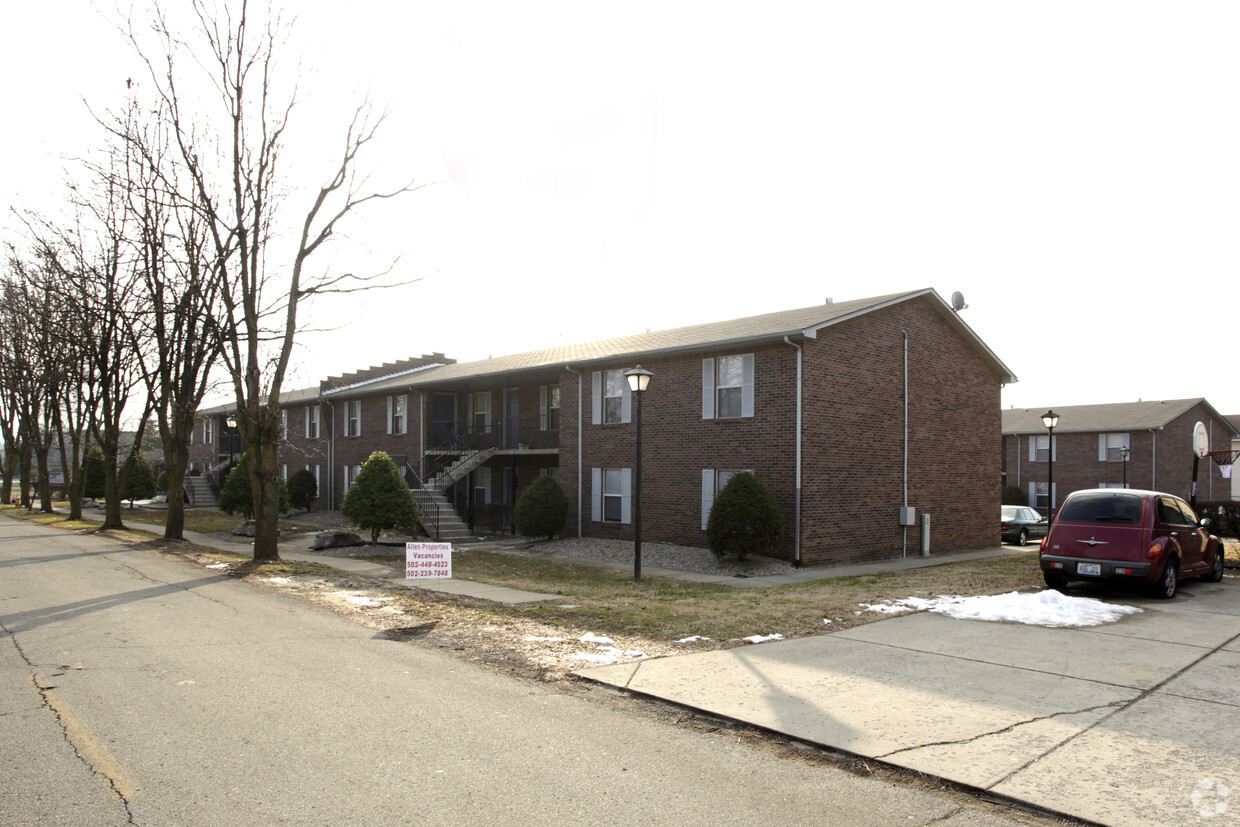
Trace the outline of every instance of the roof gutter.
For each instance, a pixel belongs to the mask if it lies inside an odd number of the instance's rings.
[[[583,487],[582,472],[583,465],[582,450],[583,428],[583,402],[582,398],[583,384],[583,373],[576,370],[565,364],[564,369],[569,372],[576,374],[578,378],[578,410],[577,423],[578,427],[577,448],[577,537],[582,538],[583,503],[582,502]]]
[[[803,360],[803,348],[791,340],[789,336],[785,336],[782,341],[796,350],[796,401],[795,458],[794,560],[793,565],[798,568],[802,566],[801,537],[802,466],[803,384],[802,364]]]

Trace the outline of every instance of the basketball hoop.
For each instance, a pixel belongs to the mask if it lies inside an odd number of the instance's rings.
[[[1223,450],[1221,451],[1212,451],[1208,454],[1218,466],[1223,478],[1228,481],[1231,477],[1232,468],[1235,462],[1240,456],[1240,450]]]

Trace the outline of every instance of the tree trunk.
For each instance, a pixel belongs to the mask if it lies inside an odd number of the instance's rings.
[[[38,473],[38,495],[40,502],[40,511],[44,513],[53,513],[51,488],[48,457],[50,446],[45,441],[35,450]]]
[[[278,549],[278,530],[280,494],[277,460],[277,451],[279,432],[279,414],[263,406],[256,411],[257,425],[246,429],[257,438],[251,440],[247,434],[247,456],[254,502],[255,533],[253,559],[259,562],[271,562],[280,560]]]
[[[165,453],[168,505],[164,539],[171,540],[184,540],[185,512],[184,481],[188,463],[188,450],[179,442],[166,445]]]

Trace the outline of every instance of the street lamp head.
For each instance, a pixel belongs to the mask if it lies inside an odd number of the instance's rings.
[[[226,426],[230,428],[235,428],[237,425],[237,420],[235,415],[230,415],[226,417],[225,422]]]
[[[638,365],[636,367],[624,373],[630,389],[633,393],[641,393],[646,390],[654,374]]]
[[[1130,454],[1130,449],[1127,447],[1121,447],[1119,450],[1122,460],[1127,461]]]
[[[1052,410],[1048,410],[1041,418],[1044,425],[1047,429],[1053,429],[1057,426],[1059,419],[1059,415]]]

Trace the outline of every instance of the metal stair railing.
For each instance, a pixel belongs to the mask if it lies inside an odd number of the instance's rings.
[[[430,534],[438,538],[440,530],[440,506],[432,491],[422,482],[417,473],[407,461],[404,467],[404,479],[409,486],[419,509],[420,521]]]

